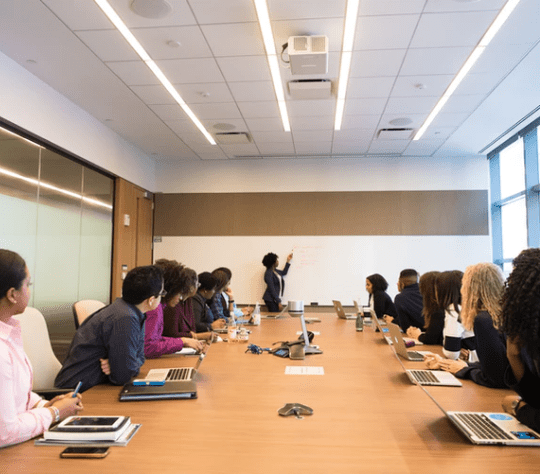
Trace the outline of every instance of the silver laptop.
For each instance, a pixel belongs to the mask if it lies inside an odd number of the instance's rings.
[[[416,361],[424,361],[424,355],[417,351],[408,351],[406,347],[405,342],[402,336],[400,327],[395,324],[391,323],[387,325],[389,332],[389,336],[392,340],[392,342],[398,355],[402,357],[407,360]]]
[[[507,445],[514,446],[540,446],[540,434],[521,423],[512,416],[506,413],[476,412],[454,411],[446,411],[424,387],[419,386],[445,415],[473,444]]]
[[[334,300],[332,300],[337,316],[341,319],[352,319],[356,320],[357,318],[358,313],[352,314],[346,314],[340,301]]]
[[[387,326],[386,322],[380,320],[374,315],[372,319],[375,323],[376,328],[377,328],[384,338],[389,345],[392,345],[393,343],[392,339],[389,334],[389,329]]]

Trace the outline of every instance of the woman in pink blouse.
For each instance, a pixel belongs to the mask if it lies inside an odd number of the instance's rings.
[[[0,249],[0,447],[22,442],[41,434],[53,423],[75,414],[83,408],[80,393],[72,399],[72,393],[55,397],[52,401],[47,401],[31,391],[33,375],[32,368],[23,348],[20,323],[13,316],[24,312],[30,299],[30,274],[23,259],[16,253],[8,250]]]

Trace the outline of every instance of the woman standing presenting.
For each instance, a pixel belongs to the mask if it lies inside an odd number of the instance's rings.
[[[277,270],[279,263],[277,254],[269,253],[264,256],[262,263],[266,268],[264,276],[264,280],[267,286],[263,299],[267,307],[269,312],[278,312],[282,310],[281,297],[283,294],[285,283],[283,278],[288,272],[293,255],[292,253],[288,255],[286,264],[283,270]]]
[[[33,374],[31,365],[24,351],[20,323],[13,316],[24,312],[30,299],[30,274],[23,259],[16,253],[8,250],[0,249],[0,447],[22,442],[41,434],[53,423],[75,414],[83,408],[80,394],[73,398],[71,393],[59,396],[50,401],[43,400],[40,396],[31,391]]]

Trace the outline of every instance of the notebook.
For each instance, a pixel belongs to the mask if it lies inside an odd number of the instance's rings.
[[[134,381],[127,384],[120,390],[119,401],[135,401],[169,399],[193,399],[197,398],[197,387],[194,378],[198,371],[200,365],[206,354],[206,350],[199,355],[195,367],[185,368],[155,369],[150,370],[147,377],[141,381],[149,383],[146,385],[139,385]],[[160,383],[156,386],[152,383]]]
[[[334,300],[332,300],[337,316],[341,319],[352,319],[356,320],[357,318],[357,313],[353,314],[346,314],[340,301]]]
[[[405,342],[402,336],[400,327],[395,324],[391,323],[387,325],[389,332],[389,336],[391,339],[396,351],[398,355],[402,356],[404,359],[414,361],[424,361],[424,356],[421,352],[415,351],[408,351],[406,347]]]
[[[540,446],[540,435],[536,432],[520,422],[512,416],[506,413],[476,412],[454,411],[446,411],[424,387],[420,387],[454,425],[474,444],[489,444],[519,446]]]

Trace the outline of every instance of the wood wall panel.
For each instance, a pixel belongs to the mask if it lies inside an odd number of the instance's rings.
[[[294,193],[232,193],[156,194],[155,199],[155,236],[245,236],[268,235],[472,235],[488,235],[488,196],[486,190],[453,190],[449,191],[392,191],[370,192],[316,192]]]

